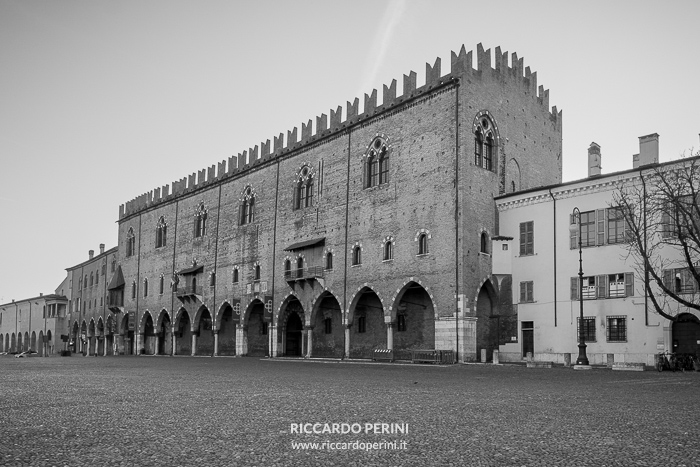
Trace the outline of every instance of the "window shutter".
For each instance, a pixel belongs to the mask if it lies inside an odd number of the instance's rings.
[[[634,295],[634,274],[632,273],[625,273],[625,296],[630,297]]]
[[[597,245],[605,245],[605,227],[606,223],[605,221],[606,215],[606,209],[600,209],[596,211],[597,233]]]
[[[579,230],[578,228],[576,229],[571,229],[570,232],[570,249],[576,249],[578,245],[578,236]],[[570,219],[570,225],[575,225],[575,221],[573,213],[569,215]]]
[[[526,223],[527,228],[528,226],[527,233],[527,254],[534,254],[534,221],[531,221]]]
[[[608,276],[606,275],[595,275],[596,293],[596,298],[606,298]]]
[[[526,223],[521,223],[520,226],[520,254],[521,256],[525,254],[526,254]]]
[[[522,303],[526,302],[526,283],[524,282],[520,282],[520,303]]]
[[[526,297],[528,302],[533,302],[534,300],[533,288],[534,284],[533,281],[529,281],[528,283],[527,281],[527,295]]]
[[[577,277],[572,277],[570,282],[571,286],[571,300],[578,300],[579,298],[579,278]]]
[[[668,270],[664,270],[663,273],[663,283],[666,288],[670,290],[673,290],[674,277],[674,271],[675,270],[672,269]]]

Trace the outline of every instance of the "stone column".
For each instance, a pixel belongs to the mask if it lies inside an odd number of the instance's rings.
[[[271,335],[270,339],[271,347],[271,357],[277,357],[279,356],[278,351],[279,351],[278,347],[277,330],[277,326],[273,326],[271,325],[269,329],[270,329],[270,333]]]
[[[171,354],[172,356],[176,355],[176,340],[175,327],[174,324],[171,328],[171,332],[172,340],[171,338],[172,350]]]
[[[352,326],[351,324],[345,324],[344,327],[345,338],[345,342],[344,357],[346,358],[350,358],[350,330]]]
[[[154,355],[159,355],[160,339],[160,334],[156,334],[155,337],[155,342]]]
[[[141,332],[137,334],[135,350],[136,355],[140,355],[141,353],[141,349],[145,348],[144,347],[145,339],[144,333]]]
[[[307,337],[307,351],[305,357],[307,358],[311,358],[312,356],[313,342],[313,326],[305,326]]]
[[[196,355],[197,335],[193,329],[192,334],[191,345],[192,347],[191,352],[191,356],[195,356]]]
[[[218,356],[218,330],[214,330],[213,332],[214,336],[214,352],[213,356]]]
[[[392,322],[388,322],[386,323],[387,329],[387,349],[389,350],[393,350],[393,324]]]

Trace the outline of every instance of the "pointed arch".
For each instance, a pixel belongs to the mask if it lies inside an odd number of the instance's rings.
[[[358,303],[361,299],[364,294],[370,292],[376,295],[380,303],[383,315],[386,316],[387,308],[385,302],[372,286],[365,282],[364,284],[357,288],[357,289],[350,298],[349,305],[347,312],[347,320],[349,324],[353,322],[354,313]]]
[[[418,286],[424,290],[430,299],[431,304],[434,311],[434,318],[438,319],[439,315],[438,308],[433,294],[430,288],[420,280],[414,277],[409,277],[409,279],[404,281],[401,287],[397,288],[391,299],[389,309],[389,317],[390,315],[393,321],[396,317],[396,309],[402,296],[412,287]]]
[[[505,175],[506,179],[506,185],[505,190],[510,193],[522,190],[521,181],[521,171],[520,166],[518,162],[515,158],[511,158],[508,162],[506,166],[506,171]]]
[[[473,121],[472,130],[474,137],[474,165],[493,172],[497,172],[497,161],[498,147],[500,147],[500,137],[497,124],[492,114],[487,110],[481,110],[476,115]]]
[[[497,281],[492,280],[491,275],[482,279],[474,297],[475,314],[477,318],[476,329],[476,348],[477,352],[476,359],[481,360],[481,350],[486,350],[486,363],[492,360],[493,350],[498,349],[499,341],[498,336],[499,322],[499,318],[497,310],[498,304],[498,296]]]
[[[154,321],[152,316],[149,310],[147,308],[142,314],[138,324],[138,333],[141,334],[145,332],[145,325],[148,318],[150,317],[152,321]]]
[[[342,304],[339,298],[341,296],[334,293],[331,288],[324,287],[320,294],[312,300],[310,315],[311,322],[313,322],[316,316],[319,311],[321,304],[324,300],[331,297],[335,299],[340,307],[340,312],[343,317],[345,313],[342,307]]]
[[[158,313],[156,319],[154,320],[154,324],[156,329],[160,329],[162,325],[164,320],[167,318],[168,321],[171,321],[170,316],[168,312],[165,308],[162,308]]]

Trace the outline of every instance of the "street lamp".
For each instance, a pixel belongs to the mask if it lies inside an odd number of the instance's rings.
[[[576,365],[587,366],[589,365],[589,361],[586,355],[586,347],[584,335],[583,295],[583,280],[582,257],[581,214],[581,211],[576,207],[574,207],[572,215],[574,221],[570,226],[571,233],[575,233],[578,228],[579,266],[579,298],[580,310],[579,333],[579,355],[576,361]]]

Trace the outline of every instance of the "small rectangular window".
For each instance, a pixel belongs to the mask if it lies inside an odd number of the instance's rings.
[[[405,332],[406,330],[406,316],[402,314],[401,314],[397,316],[397,331],[400,332]]]
[[[595,317],[584,317],[582,322],[581,318],[577,318],[577,339],[581,334],[582,323],[583,324],[583,335],[585,342],[595,342],[596,338]]]
[[[365,333],[366,331],[366,318],[363,316],[362,316],[358,318],[358,323],[357,321],[358,326],[357,331],[359,333]]]
[[[607,316],[607,342],[627,342],[626,316]]]
[[[332,320],[331,318],[328,318],[324,319],[324,333],[327,334],[331,334],[332,332]]]
[[[520,283],[520,303],[529,303],[534,301],[533,292],[533,281],[525,281]]]

